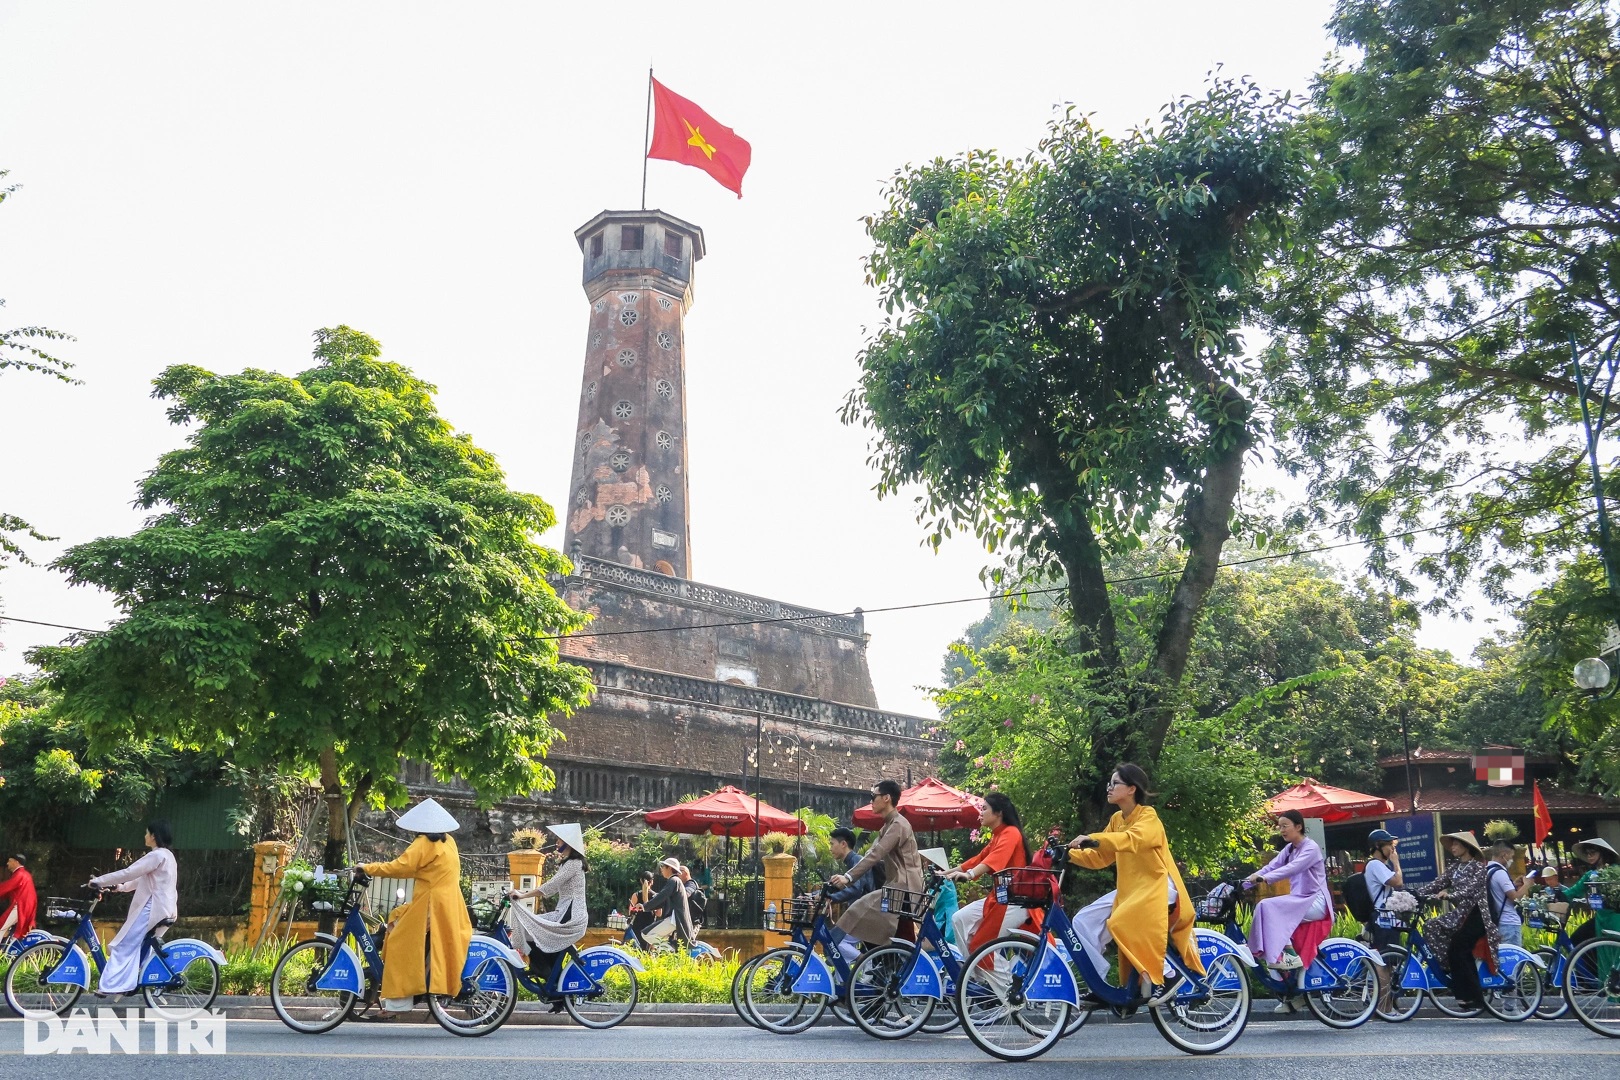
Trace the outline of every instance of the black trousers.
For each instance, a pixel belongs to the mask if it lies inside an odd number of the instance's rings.
[[[1572,945],[1576,948],[1595,937],[1596,922],[1595,918],[1584,923],[1570,934]]]
[[[1482,990],[1479,983],[1477,966],[1474,956],[1474,946],[1486,935],[1479,909],[1475,907],[1463,921],[1448,947],[1449,981],[1458,1004],[1482,1004]]]

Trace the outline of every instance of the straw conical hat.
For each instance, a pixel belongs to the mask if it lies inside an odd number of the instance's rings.
[[[1477,857],[1483,857],[1483,851],[1477,839],[1472,831],[1449,833],[1442,835],[1440,840],[1456,840],[1471,849]]]
[[[1578,841],[1575,846],[1578,848],[1583,846],[1593,848],[1607,853],[1611,860],[1620,859],[1620,853],[1605,840],[1597,837],[1593,837]]]
[[[456,831],[459,827],[459,822],[433,798],[427,798],[400,816],[396,823],[400,829],[420,833],[447,833]]]
[[[576,852],[582,855],[586,854],[585,843],[581,826],[575,822],[547,826],[547,830]]]

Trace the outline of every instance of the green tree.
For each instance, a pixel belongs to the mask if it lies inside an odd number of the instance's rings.
[[[218,751],[244,767],[267,766],[318,779],[329,807],[326,864],[338,865],[349,825],[363,805],[402,802],[401,762],[426,762],[438,776],[469,779],[484,803],[553,783],[542,757],[557,734],[546,717],[584,705],[589,684],[584,670],[558,662],[556,637],[584,624],[555,594],[546,578],[566,571],[567,560],[533,541],[555,518],[542,499],[509,490],[495,461],[437,415],[430,386],[380,356],[376,341],[342,326],[316,332],[315,366],[293,377],[257,370],[219,376],[193,366],[171,366],[154,382],[173,422],[191,428],[185,446],[164,455],[139,486],[137,503],[154,514],[137,534],[78,544],[54,563],[74,583],[108,589],[126,615],[106,632],[30,653],[98,744],[156,737]]]
[[[1066,579],[1076,650],[1103,676],[1088,738],[1089,812],[1102,813],[1100,782],[1118,759],[1156,760],[1169,734],[1171,710],[1165,706],[1187,667],[1196,624],[1229,532],[1245,459],[1255,444],[1254,384],[1237,331],[1259,309],[1261,271],[1286,245],[1291,210],[1305,175],[1286,105],[1246,85],[1220,82],[1206,96],[1169,105],[1158,126],[1111,139],[1071,112],[1055,122],[1036,153],[1017,161],[980,151],[899,171],[888,191],[888,206],[866,221],[875,248],[866,265],[887,316],[862,353],[860,382],[845,404],[844,420],[870,426],[881,497],[921,484],[920,515],[934,544],[958,529],[973,532],[991,551],[1008,550],[1025,570],[1057,565]],[[1150,663],[1128,681],[1104,569],[1108,554],[1133,547],[1163,509],[1171,512],[1186,563],[1160,616]]]
[[[1596,0],[1341,0],[1330,25],[1342,49],[1316,83],[1312,123],[1323,165],[1290,268],[1269,311],[1277,337],[1267,363],[1276,433],[1289,467],[1309,478],[1316,517],[1372,542],[1371,566],[1406,590],[1412,570],[1440,587],[1434,602],[1445,603],[1474,575],[1497,601],[1516,602],[1510,583],[1517,569],[1536,571],[1591,541],[1588,476],[1570,365],[1572,337],[1586,353],[1620,335],[1620,81],[1620,25],[1614,3]],[[1389,534],[1441,524],[1409,563],[1398,557],[1414,540]]]

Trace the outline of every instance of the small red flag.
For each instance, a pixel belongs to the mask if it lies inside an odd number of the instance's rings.
[[[1551,832],[1552,824],[1549,810],[1540,790],[1538,781],[1533,784],[1533,803],[1535,844],[1540,846]]]
[[[692,102],[672,92],[655,79],[652,83],[655,120],[652,142],[647,154],[649,158],[670,160],[700,168],[741,198],[742,181],[751,161],[751,146],[730,128],[721,124]]]

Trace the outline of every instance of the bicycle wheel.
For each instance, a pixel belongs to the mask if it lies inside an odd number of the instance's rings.
[[[827,1010],[829,999],[823,995],[799,995],[791,987],[806,963],[806,953],[800,949],[783,947],[769,951],[758,958],[748,980],[744,983],[744,999],[760,1028],[778,1034],[794,1034],[810,1028]]]
[[[849,1004],[856,1025],[870,1036],[885,1040],[895,1040],[907,1037],[921,1029],[934,1011],[936,1002],[934,998],[902,996],[902,978],[915,956],[914,949],[898,946],[884,946],[865,952],[852,969],[848,991]]]
[[[357,996],[351,992],[326,990],[316,987],[316,981],[328,966],[337,947],[328,940],[311,939],[300,942],[283,954],[273,970],[270,985],[271,1002],[276,1015],[290,1028],[301,1033],[318,1034],[333,1030],[346,1019]]]
[[[1546,966],[1543,973],[1544,991],[1541,1004],[1536,1011],[1537,1018],[1549,1020],[1559,1019],[1567,1014],[1569,1006],[1561,985],[1555,981],[1554,973],[1559,956],[1558,951],[1550,946],[1536,950],[1536,954]]]
[[[163,1018],[176,1021],[190,1019],[203,1013],[213,1004],[219,993],[221,978],[218,964],[211,956],[199,955],[186,964],[165,984],[143,986],[143,996],[148,1007]]]
[[[1423,994],[1421,990],[1402,987],[1403,977],[1412,961],[1406,949],[1397,945],[1385,946],[1381,953],[1389,986],[1382,989],[1374,1013],[1381,1020],[1394,1023],[1410,1020],[1420,1010],[1423,1000]]]
[[[1506,976],[1506,984],[1502,987],[1485,989],[1482,995],[1486,1010],[1497,1019],[1512,1023],[1521,1022],[1536,1014],[1544,995],[1543,972],[1528,960],[1521,958],[1514,970]]]
[[[759,1024],[746,1006],[744,999],[744,986],[758,957],[747,960],[740,964],[733,978],[731,986],[731,1001],[738,1016],[751,1027],[759,1028]]]
[[[1483,1010],[1479,1008],[1465,1008],[1457,1004],[1453,991],[1448,987],[1432,987],[1425,992],[1432,1005],[1443,1014],[1455,1018],[1477,1018]]]
[[[570,1016],[582,1026],[595,1030],[605,1030],[620,1024],[632,1014],[639,998],[639,984],[634,970],[628,963],[616,963],[599,974],[597,990],[589,994],[569,994],[564,997],[565,1008]]]
[[[1311,1013],[1322,1023],[1332,1028],[1346,1030],[1360,1026],[1371,1018],[1378,1003],[1379,985],[1377,966],[1369,957],[1362,955],[1355,958],[1333,987],[1306,993],[1306,1004]]]
[[[76,985],[46,983],[46,977],[66,956],[69,945],[61,940],[39,942],[24,950],[14,959],[6,973],[4,985],[5,1000],[12,1011],[25,1018],[42,1018],[50,1016],[66,1016],[83,993],[83,988]]]
[[[943,1034],[955,1029],[961,1022],[956,1010],[954,987],[947,989],[947,997],[942,1001],[936,1002],[928,1021],[922,1025],[921,1031],[926,1034]]]
[[[444,1030],[461,1037],[479,1037],[493,1032],[505,1023],[515,1009],[517,984],[515,973],[507,966],[505,973],[505,989],[488,989],[480,985],[479,976],[485,972],[482,965],[472,977],[463,980],[463,991],[456,996],[435,994],[427,995],[429,1012]],[[489,959],[486,964],[506,964],[500,959]]]
[[[1030,1060],[1044,1054],[1061,1038],[1073,1007],[1065,1002],[1031,1001],[1025,995],[1025,981],[1030,973],[1038,944],[1025,937],[1008,937],[989,942],[969,957],[957,988],[957,1010],[964,1031],[982,1051],[1006,1061]]]
[[[1214,1054],[1228,1047],[1242,1034],[1248,1019],[1250,999],[1249,981],[1241,961],[1231,953],[1215,956],[1208,964],[1205,975],[1200,979],[1198,996],[1184,998],[1179,996],[1149,1010],[1155,1025],[1166,1040],[1182,1051],[1196,1055]]]
[[[1564,991],[1570,1008],[1586,1027],[1597,1033],[1612,1038],[1620,1038],[1620,940],[1596,938],[1579,947],[1571,957],[1565,979]]]

